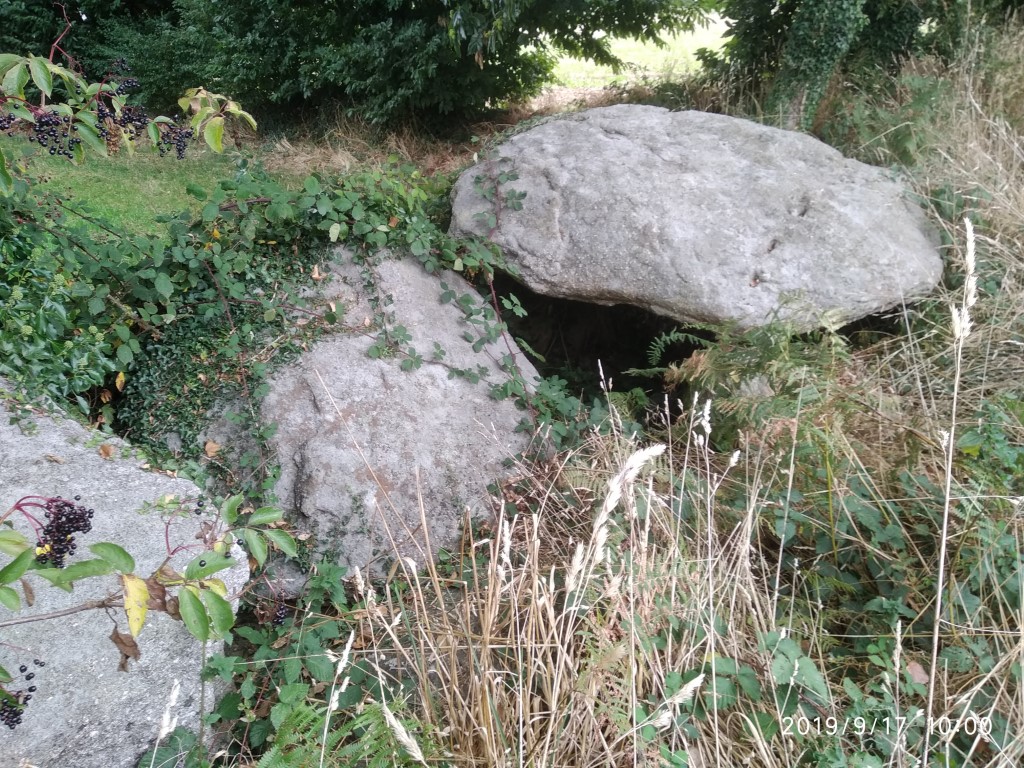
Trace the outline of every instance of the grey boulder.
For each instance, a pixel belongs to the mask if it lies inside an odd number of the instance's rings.
[[[141,657],[127,663],[128,672],[118,671],[121,653],[111,640],[112,629],[129,632],[122,609],[81,611],[50,620],[0,627],[0,662],[13,676],[9,692],[36,687],[18,728],[0,735],[0,768],[29,765],[41,768],[134,768],[140,756],[155,741],[176,680],[181,688],[169,715],[185,728],[199,727],[201,693],[200,672],[204,664],[203,645],[167,614],[150,611],[137,642]],[[209,515],[164,517],[152,506],[168,496],[184,501],[196,499],[202,492],[190,481],[148,471],[127,443],[91,432],[74,422],[30,411],[11,423],[12,413],[0,395],[0,502],[5,512],[24,496],[82,498],[81,503],[93,509],[92,531],[77,535],[78,551],[67,564],[92,557],[87,545],[105,540],[121,545],[135,558],[137,576],[148,577],[165,561],[169,547],[186,547],[169,562],[180,571],[202,548],[195,535]],[[35,604],[16,613],[0,606],[0,622],[71,608],[118,591],[117,575],[80,580],[69,594],[28,573],[25,578],[34,592]],[[218,573],[231,595],[239,595],[249,576],[244,552],[231,570]],[[7,519],[31,541],[34,535],[28,521],[17,511]],[[215,704],[215,693],[208,688],[205,699],[207,710]],[[0,567],[10,561],[9,555],[0,554]],[[35,510],[39,523],[46,523],[41,510]],[[209,643],[208,653],[216,652],[216,643]]]
[[[943,272],[935,233],[901,185],[876,168],[849,159],[812,137],[721,115],[620,104],[551,120],[513,137],[496,149],[494,156],[463,172],[453,191],[452,235],[488,235],[500,246],[527,286],[542,294],[602,304],[632,304],[683,322],[732,322],[741,327],[757,327],[778,318],[804,330],[826,323],[845,323],[924,296],[936,286]],[[519,176],[499,187],[497,200],[511,191],[525,193],[521,210],[495,206],[481,195],[505,171]]]
[[[480,307],[483,302],[472,286],[456,274],[430,275],[413,259],[383,259],[362,266],[343,253],[332,265],[333,275],[322,298],[344,309],[344,330],[317,341],[304,355],[272,377],[262,408],[262,421],[277,425],[269,443],[282,468],[275,493],[299,525],[315,532],[320,552],[332,555],[339,563],[380,577],[395,557],[409,558],[420,566],[443,546],[451,546],[467,512],[474,517],[491,513],[487,485],[506,472],[502,463],[530,445],[530,433],[517,431],[527,414],[510,400],[493,400],[489,388],[509,380],[501,361],[512,351],[528,385],[538,374],[511,342],[491,342],[472,349],[480,327],[469,320],[463,308]],[[442,303],[443,282],[457,299]],[[423,357],[420,367],[411,367],[410,350]],[[396,343],[381,346],[383,327]],[[482,377],[472,381],[459,371]],[[368,353],[377,344],[376,358]]]

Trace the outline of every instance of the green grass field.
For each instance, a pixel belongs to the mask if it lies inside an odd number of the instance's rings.
[[[557,85],[575,88],[600,88],[614,82],[634,79],[639,74],[660,77],[695,70],[698,66],[696,52],[702,48],[716,49],[721,45],[723,32],[727,31],[724,22],[714,19],[707,27],[699,28],[692,32],[666,38],[664,47],[629,39],[614,40],[611,45],[612,52],[626,64],[626,68],[617,74],[611,67],[600,66],[588,61],[564,57],[560,59],[555,72]]]
[[[234,175],[234,161],[228,154],[217,155],[198,146],[192,147],[185,159],[179,161],[172,157],[161,157],[147,147],[139,149],[132,155],[123,152],[107,157],[90,154],[84,163],[76,165],[65,159],[52,157],[20,139],[4,137],[0,146],[6,156],[13,160],[20,157],[31,175],[44,181],[46,187],[88,207],[97,218],[105,220],[134,234],[154,233],[157,215],[177,212],[187,208],[197,209],[197,201],[186,193],[187,183],[209,189],[223,178]]]

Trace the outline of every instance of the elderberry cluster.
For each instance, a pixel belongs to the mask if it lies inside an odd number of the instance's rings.
[[[47,521],[41,532],[36,551],[36,561],[41,564],[48,564],[56,568],[64,568],[66,556],[75,554],[77,545],[74,539],[76,533],[85,533],[91,530],[94,511],[71,501],[57,497],[46,500],[44,507]],[[79,501],[80,497],[76,496],[74,501]]]
[[[192,129],[175,125],[164,125],[162,129],[158,145],[159,154],[163,158],[173,147],[177,160],[184,159],[189,141],[194,137],[194,133]]]
[[[140,83],[136,78],[126,78],[117,84],[115,91],[115,94],[121,95],[139,87]]]
[[[45,110],[36,115],[31,134],[27,140],[37,142],[43,148],[48,149],[50,155],[59,155],[69,158],[73,157],[73,149],[82,141],[75,134],[77,127],[69,116],[62,116]]]
[[[0,722],[12,730],[21,724],[25,708],[38,688],[34,685],[29,685],[25,690],[11,691],[3,690],[8,695],[0,697]],[[21,665],[19,670],[24,676],[25,682],[31,682],[35,677],[35,672],[28,672],[28,665]],[[32,663],[38,668],[45,667],[45,662],[35,658]]]
[[[282,603],[277,603],[272,620],[273,626],[278,627],[283,625],[290,612],[290,610],[286,604]]]
[[[0,113],[0,131],[9,131],[17,118],[13,115],[8,113]]]

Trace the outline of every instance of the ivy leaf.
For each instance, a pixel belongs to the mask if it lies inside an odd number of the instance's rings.
[[[183,621],[191,634],[199,640],[204,642],[209,639],[210,620],[205,608],[196,593],[194,587],[185,587],[178,591],[179,609]]]
[[[135,570],[135,561],[129,553],[118,545],[108,542],[100,542],[95,544],[90,545],[89,549],[99,557],[109,563],[116,570],[122,573],[129,574]]]
[[[148,608],[149,592],[146,582],[133,574],[125,573],[121,577],[124,593],[124,608],[128,622],[129,630],[133,637],[138,637],[143,627]]]

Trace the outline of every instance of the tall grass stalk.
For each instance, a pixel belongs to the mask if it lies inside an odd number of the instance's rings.
[[[953,387],[950,426],[942,439],[946,457],[944,499],[940,537],[931,653],[926,718],[933,717],[942,623],[943,595],[945,588],[949,539],[950,514],[952,501],[953,465],[956,452],[956,421],[958,413],[960,376],[964,345],[971,333],[972,321],[970,312],[977,302],[977,286],[974,230],[970,218],[965,218],[966,250],[964,261],[965,278],[960,305],[950,305],[954,347]],[[925,731],[922,761],[927,766],[931,743],[931,728],[926,726]]]

